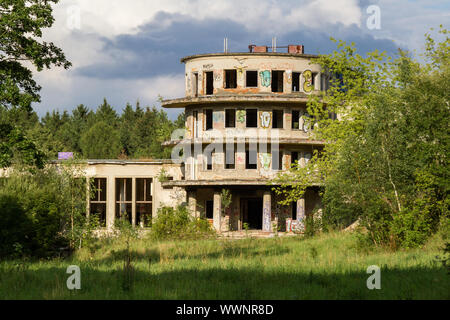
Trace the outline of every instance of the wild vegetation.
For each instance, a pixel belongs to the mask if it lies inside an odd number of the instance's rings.
[[[331,88],[319,95],[312,95],[308,103],[309,117],[304,118],[313,124],[312,138],[327,142],[322,151],[318,150],[304,168],[296,164],[289,172],[280,175],[277,180],[282,186],[275,191],[285,196],[286,204],[301,197],[306,187],[314,182],[322,184],[324,209],[322,217],[323,227],[342,228],[357,220],[368,231],[366,235],[374,245],[394,248],[421,246],[437,229],[440,223],[448,223],[450,201],[448,197],[450,177],[448,164],[450,109],[449,100],[450,74],[450,43],[447,30],[441,28],[439,36],[442,40],[438,42],[426,35],[426,50],[421,61],[400,50],[398,58],[387,57],[384,53],[370,52],[364,57],[358,54],[355,47],[340,41],[335,52],[315,59],[331,77]],[[331,115],[338,114],[337,122]]]
[[[0,262],[0,296],[4,299],[226,299],[449,299],[448,270],[441,261],[444,253],[441,249],[443,241],[437,234],[423,248],[392,251],[376,248],[369,251],[359,249],[355,233],[329,233],[307,239],[295,237],[264,239],[221,240],[175,240],[157,241],[147,238],[133,240],[130,244],[131,261],[132,267],[131,272],[124,272],[124,260],[128,256],[127,245],[122,238],[107,239],[83,248],[67,259],[60,259],[33,261],[14,260]],[[68,290],[66,286],[68,265],[79,265],[81,272],[81,290]],[[372,265],[381,267],[381,290],[369,290],[366,285],[368,277],[367,268]]]

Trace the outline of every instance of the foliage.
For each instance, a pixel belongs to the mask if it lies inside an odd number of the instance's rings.
[[[85,215],[86,205],[86,192],[85,179],[75,175],[71,166],[66,168],[62,165],[58,167],[49,167],[44,169],[36,170],[32,174],[27,170],[12,170],[8,179],[3,182],[0,191],[0,204],[2,237],[7,237],[11,240],[2,239],[2,255],[11,255],[13,247],[19,245],[22,249],[24,255],[43,257],[51,256],[59,254],[62,248],[73,249],[82,245],[83,239],[87,239],[89,233],[92,228],[87,223]],[[9,233],[14,232],[14,237]]]
[[[389,245],[393,248],[420,246],[435,232],[440,219],[448,213],[449,174],[447,157],[449,153],[449,115],[450,57],[447,30],[441,28],[440,32],[445,39],[438,44],[428,35],[426,41],[425,63],[421,63],[410,57],[407,52],[399,51],[399,58],[393,59],[377,51],[372,52],[363,57],[358,54],[353,44],[349,46],[340,40],[338,50],[329,55],[321,56],[315,60],[329,76],[331,84],[329,89],[311,97],[308,103],[308,112],[316,123],[311,139],[325,141],[324,149],[316,152],[306,166],[295,166],[287,173],[280,175],[277,180],[282,186],[275,191],[285,196],[285,203],[296,200],[303,195],[305,188],[313,183],[323,184],[324,221],[342,228],[359,219],[374,245]],[[337,121],[329,114],[338,114]]]
[[[158,239],[185,239],[187,238],[192,239],[210,237],[214,235],[214,231],[209,223],[206,219],[197,218],[193,218],[191,214],[185,205],[180,205],[175,208],[171,207],[162,207],[158,209],[158,213],[156,219],[152,222],[151,237]]]
[[[30,63],[39,71],[52,66],[62,66],[67,69],[72,65],[66,59],[62,50],[52,43],[38,42],[42,35],[42,29],[51,27],[54,21],[51,4],[56,4],[59,0],[50,0],[46,1],[38,0],[1,0],[0,6],[0,108],[15,106],[30,107],[31,103],[40,101],[39,91],[41,87],[32,79],[32,72],[24,62]]]

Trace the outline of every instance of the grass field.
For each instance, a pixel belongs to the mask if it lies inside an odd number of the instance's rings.
[[[45,261],[4,261],[0,263],[0,298],[5,299],[450,299],[449,278],[447,271],[435,257],[442,254],[443,241],[435,237],[424,248],[393,252],[377,249],[367,253],[357,249],[356,235],[332,233],[309,239],[290,237],[263,239],[179,241],[156,242],[144,239],[135,241],[131,249],[133,256],[132,288],[127,289],[123,269],[123,258],[125,246],[120,241],[114,240],[105,241],[95,248],[78,250],[71,258]],[[78,265],[81,270],[81,290],[68,290],[66,286],[66,268],[70,265]],[[381,267],[381,290],[368,290],[365,284],[369,275],[365,271],[370,264]]]

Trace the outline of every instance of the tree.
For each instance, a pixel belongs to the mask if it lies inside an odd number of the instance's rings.
[[[51,27],[54,21],[51,3],[57,3],[57,0],[1,0],[0,5],[0,112],[0,123],[3,127],[0,139],[0,151],[1,165],[11,165],[13,157],[24,157],[25,162],[41,165],[43,160],[43,154],[39,152],[33,142],[27,138],[23,130],[18,127],[14,128],[10,126],[11,117],[17,111],[22,114],[26,112],[28,116],[32,116],[31,102],[40,102],[39,92],[41,88],[33,79],[31,70],[27,64],[32,64],[37,71],[41,71],[45,68],[49,69],[53,66],[61,66],[67,69],[72,65],[65,57],[61,49],[50,43],[38,40],[42,37],[42,29]],[[21,125],[23,121],[13,123]],[[29,156],[37,156],[30,160]],[[13,153],[19,151],[18,155]],[[9,108],[10,112],[6,113]]]
[[[94,125],[86,132],[82,135],[81,140],[81,146],[83,153],[84,157],[94,159],[115,159],[120,154],[121,148],[119,139],[119,135],[116,129],[110,125],[102,121],[100,121]]]
[[[439,222],[448,218],[449,172],[448,168],[449,140],[449,111],[450,60],[449,41],[446,29],[440,29],[445,39],[437,45],[429,35],[426,40],[425,63],[420,63],[401,50],[397,59],[387,58],[375,51],[364,57],[358,55],[353,45],[349,46],[342,42],[337,46],[340,50],[316,60],[331,77],[331,89],[319,96],[313,96],[308,103],[308,112],[313,115],[317,125],[312,137],[326,141],[324,151],[315,154],[305,167],[296,166],[288,173],[279,176],[277,180],[283,185],[275,190],[289,201],[296,200],[311,181],[324,183],[324,219],[335,226],[344,227],[356,219],[360,220],[372,242],[377,245],[412,247],[420,245],[435,231]],[[330,119],[329,112],[340,114],[337,121]]]
[[[29,62],[39,71],[52,66],[61,66],[67,69],[72,65],[66,59],[64,53],[52,43],[37,40],[42,37],[42,28],[52,27],[53,21],[51,2],[56,4],[59,0],[1,0],[0,6],[0,106],[6,107],[15,106],[30,107],[31,103],[40,101],[39,91],[41,87],[32,79],[32,71],[22,63]]]

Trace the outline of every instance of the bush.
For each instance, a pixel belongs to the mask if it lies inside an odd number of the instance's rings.
[[[0,195],[0,257],[11,256],[15,255],[28,254],[33,246],[32,223],[21,206],[17,197],[6,195]]]
[[[185,205],[180,205],[175,208],[171,207],[162,207],[158,209],[158,215],[152,224],[151,236],[156,239],[192,239],[209,237],[214,235],[214,231],[208,221],[204,219],[193,218]]]
[[[15,171],[11,173],[10,177],[3,182],[0,191],[0,228],[1,232],[0,257],[17,256],[21,254],[38,257],[48,257],[60,255],[62,249],[74,249],[76,243],[81,245],[81,240],[87,238],[85,212],[86,190],[83,181],[78,181],[61,167],[36,170],[32,173],[25,171]]]

